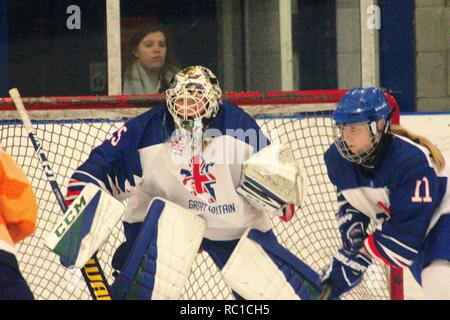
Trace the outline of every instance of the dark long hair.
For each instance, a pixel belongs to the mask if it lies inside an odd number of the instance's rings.
[[[137,48],[142,39],[151,33],[160,32],[164,34],[166,43],[166,58],[165,63],[161,71],[163,81],[167,72],[171,70],[176,72],[179,67],[173,52],[172,41],[170,33],[167,28],[163,25],[159,23],[155,23],[151,24],[144,24],[139,26],[135,28],[128,40],[124,51],[124,55],[122,61],[122,68],[124,75],[124,79],[131,79],[131,67],[135,59],[134,52]]]

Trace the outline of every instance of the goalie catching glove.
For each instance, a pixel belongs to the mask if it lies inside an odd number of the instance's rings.
[[[88,261],[106,242],[113,229],[121,219],[125,209],[124,205],[109,194],[93,184],[87,184],[78,196],[69,207],[66,212],[59,220],[53,230],[47,238],[45,242],[46,247],[60,256],[62,264],[67,267],[74,266],[81,269]]]
[[[288,221],[292,217],[295,210],[295,206],[299,207],[303,205],[306,191],[306,178],[305,171],[302,167],[299,161],[295,160],[292,152],[289,147],[278,144],[272,144],[255,154],[244,162],[243,166],[241,180],[237,192],[248,200],[254,206],[273,215],[278,215],[283,220]]]

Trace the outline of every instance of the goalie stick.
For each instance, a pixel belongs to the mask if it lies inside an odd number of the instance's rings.
[[[333,289],[331,282],[327,281],[326,280],[323,284],[322,292],[319,298],[319,300],[329,300],[329,298]]]
[[[28,136],[31,141],[46,175],[49,183],[60,207],[64,215],[67,210],[67,206],[58,184],[44,152],[42,148],[42,145],[34,133],[32,125],[21,99],[19,92],[16,88],[14,88],[8,91],[20,115],[22,121],[28,133]],[[81,271],[91,295],[94,300],[111,300],[110,288],[106,278],[97,258],[96,254],[95,254],[82,269]]]

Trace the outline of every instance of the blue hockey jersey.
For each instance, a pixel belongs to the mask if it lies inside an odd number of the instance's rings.
[[[67,199],[70,203],[79,193],[86,183],[93,183],[108,191],[119,200],[128,200],[124,221],[129,224],[138,223],[144,221],[149,203],[153,197],[160,197],[197,212],[203,216],[207,223],[206,238],[213,240],[227,240],[238,239],[247,227],[254,227],[263,231],[269,230],[272,226],[270,219],[265,213],[253,207],[235,191],[241,176],[242,162],[252,154],[265,146],[268,142],[255,120],[238,107],[228,102],[222,102],[218,114],[210,123],[208,132],[214,133],[201,154],[194,155],[187,161],[177,161],[182,146],[169,138],[175,129],[174,122],[165,105],[155,107],[139,116],[128,121],[101,145],[93,149],[88,159],[74,173],[69,183]],[[258,139],[253,139],[256,131]]]
[[[410,267],[420,283],[420,270],[435,258],[450,259],[450,241],[446,242],[444,232],[448,235],[447,239],[450,240],[450,179],[450,161],[446,158],[446,164],[444,169],[438,172],[431,160],[428,149],[413,142],[407,138],[397,135],[393,135],[387,146],[382,160],[374,176],[370,178],[363,174],[357,165],[341,157],[334,143],[327,151],[324,156],[330,180],[337,187],[339,208],[348,204],[377,223],[377,228],[369,235],[364,244],[368,252],[374,257],[393,267]],[[428,248],[427,241],[430,236],[441,239]],[[433,235],[433,231],[438,231],[440,236]]]

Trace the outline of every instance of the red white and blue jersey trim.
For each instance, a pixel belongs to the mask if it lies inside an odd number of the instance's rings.
[[[387,146],[381,163],[376,169],[375,175],[371,176],[364,175],[357,165],[342,158],[334,145],[329,148],[324,156],[330,180],[340,192],[338,196],[338,202],[340,206],[348,203],[354,208],[371,219],[378,226],[366,239],[364,243],[365,249],[375,258],[390,266],[402,268],[412,266],[422,259],[421,251],[427,241],[429,235],[440,218],[450,213],[450,184],[448,178],[450,174],[450,164],[448,160],[445,169],[438,172],[430,158],[428,150],[404,137],[394,135]],[[440,255],[436,252],[432,255]]]

